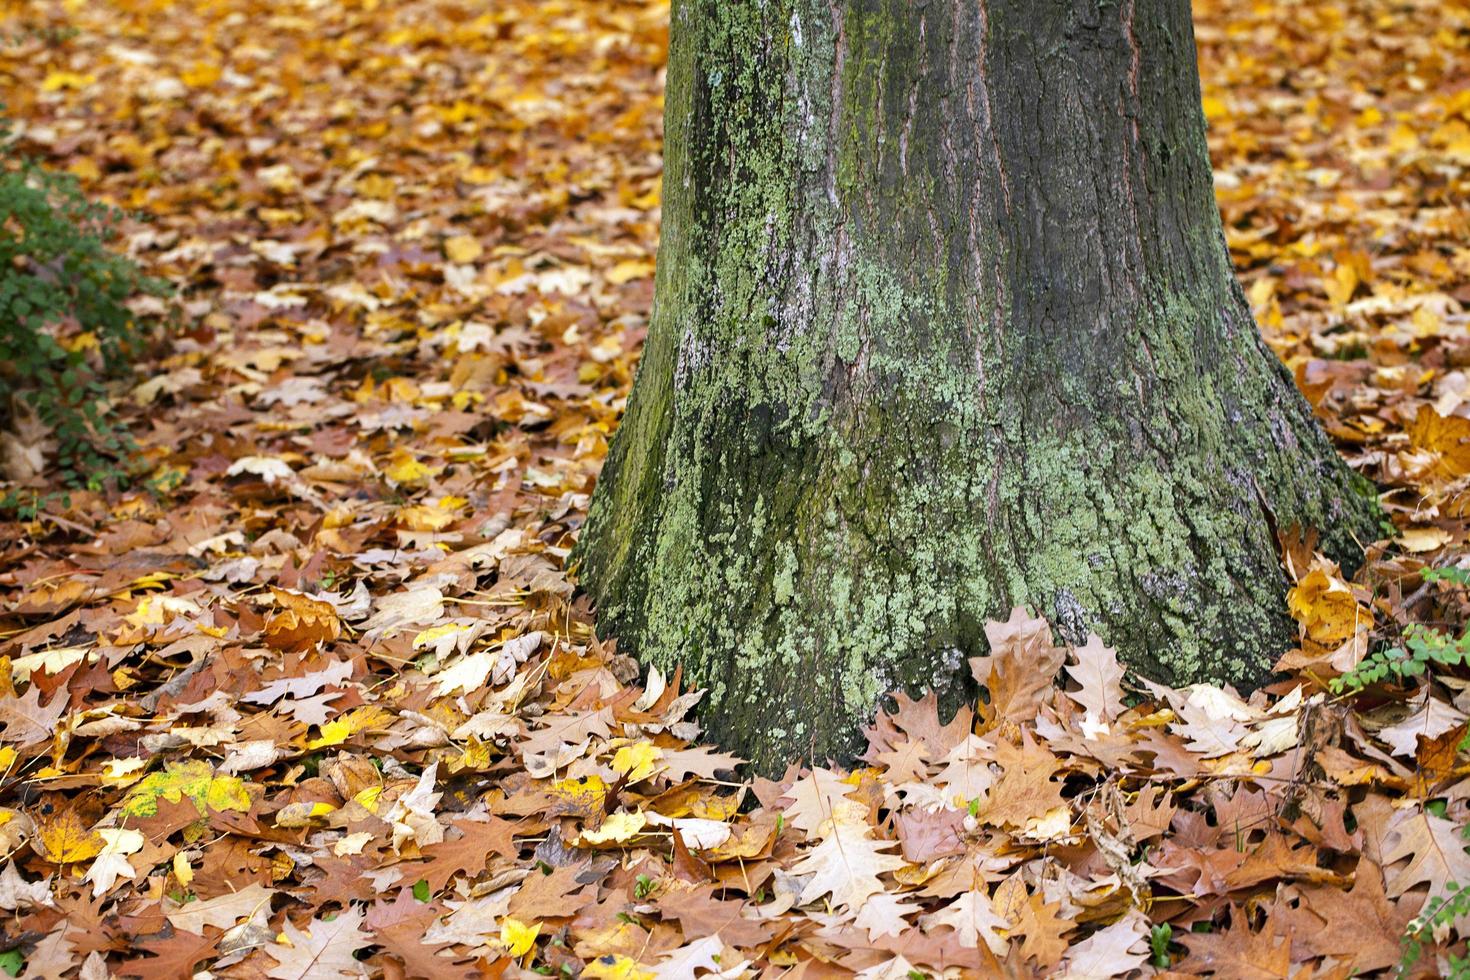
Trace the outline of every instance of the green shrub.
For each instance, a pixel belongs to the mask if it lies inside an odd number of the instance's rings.
[[[0,120],[0,313],[0,428],[10,428],[19,413],[31,412],[55,444],[55,463],[64,486],[97,488],[126,480],[132,469],[133,443],[111,412],[105,380],[125,373],[140,352],[150,326],[129,310],[126,302],[139,295],[166,296],[168,284],[143,274],[134,263],[107,247],[117,236],[118,211],[85,199],[72,177],[50,172],[9,152],[9,133]]]

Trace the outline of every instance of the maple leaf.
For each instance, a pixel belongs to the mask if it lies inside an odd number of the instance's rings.
[[[973,711],[967,706],[962,706],[947,724],[940,724],[938,712],[938,693],[931,690],[921,699],[916,701],[902,691],[894,692],[892,697],[897,709],[893,712],[878,711],[874,727],[867,732],[870,744],[869,759],[873,759],[873,754],[898,744],[897,733],[903,733],[924,745],[930,757],[943,757],[957,743],[970,733]]]
[[[1191,698],[1176,701],[1175,705],[1179,719],[1172,729],[1179,735],[1187,740],[1185,748],[1207,759],[1229,754],[1239,750],[1249,733],[1234,714],[1214,709],[1211,705],[1201,703]]]
[[[467,956],[455,950],[451,944],[438,944],[427,942],[423,920],[406,919],[399,922],[375,927],[372,934],[375,942],[403,963],[407,976],[432,978],[451,977],[468,977],[477,975]],[[408,900],[422,908],[423,904],[412,898],[406,888],[401,894],[409,896]]]
[[[928,762],[931,757],[924,743],[915,739],[905,739],[892,748],[873,754],[872,760],[886,768],[885,778],[891,785],[898,786],[909,782],[923,779],[927,774],[929,769]]]
[[[733,754],[720,752],[708,746],[700,746],[692,748],[664,749],[660,760],[663,774],[672,781],[679,782],[692,776],[707,779],[717,778],[721,773],[732,773],[746,761]]]
[[[164,771],[151,773],[133,788],[120,806],[120,813],[130,817],[148,817],[158,813],[160,800],[176,803],[186,798],[193,801],[200,816],[206,816],[210,810],[248,811],[251,801],[245,790],[243,781],[236,777],[216,775],[215,770],[206,761],[186,759],[166,762]]]
[[[553,918],[575,914],[590,901],[584,882],[578,879],[589,869],[584,865],[575,864],[556,868],[548,874],[535,872],[526,878],[519,889],[509,900],[510,912],[534,918]]]
[[[973,799],[984,799],[996,779],[989,765],[995,758],[995,749],[992,744],[972,734],[953,748],[943,761],[943,768],[932,778],[932,783],[943,791],[946,802],[950,805],[965,806]]]
[[[373,943],[372,937],[359,930],[365,915],[354,906],[349,906],[331,920],[313,919],[308,930],[303,931],[286,919],[281,932],[291,945],[272,944],[266,947],[267,954],[278,963],[265,974],[274,980],[322,980],[334,977],[357,977],[365,975],[364,967],[353,955]]]
[[[1185,944],[1200,968],[1211,970],[1218,976],[1239,977],[1243,980],[1286,980],[1294,975],[1291,952],[1294,939],[1284,925],[1279,930],[1271,920],[1260,931],[1252,930],[1244,914],[1233,908],[1230,928],[1210,933],[1188,933],[1180,936],[1180,941]],[[1347,954],[1348,950],[1343,948],[1337,955]]]
[[[1022,745],[1018,747],[1004,741],[997,745],[995,755],[1003,770],[987,799],[980,807],[981,814],[988,823],[1024,827],[1028,821],[1042,817],[1057,807],[1066,805],[1061,793],[1061,785],[1051,779],[1062,767],[1062,762],[1047,749],[1037,744],[1024,730]]]
[[[431,892],[437,892],[456,874],[468,872],[472,877],[485,869],[486,862],[493,853],[513,858],[519,854],[519,848],[514,842],[513,836],[518,824],[491,816],[488,821],[457,820],[451,825],[460,831],[459,836],[425,846],[422,851],[428,862],[421,875],[428,881]]]
[[[38,825],[37,830],[38,851],[44,859],[57,864],[66,864],[84,861],[94,857],[105,845],[104,838],[85,824],[77,810],[69,809],[60,812]]]
[[[341,624],[335,608],[331,603],[309,597],[293,591],[272,587],[271,592],[275,602],[280,609],[269,617],[264,625],[264,636],[267,643],[275,649],[300,651],[316,647],[336,639],[341,635]]]
[[[904,867],[906,863],[899,857],[883,853],[897,842],[868,839],[866,825],[834,820],[825,839],[790,869],[793,875],[812,875],[797,900],[804,905],[830,893],[832,903],[837,907],[853,909],[886,888],[877,876]]]
[[[1063,935],[1075,927],[1074,923],[1056,913],[1061,909],[1061,902],[1046,903],[1040,895],[1029,894],[1019,872],[1004,880],[997,888],[993,901],[996,913],[1011,923],[1008,935],[1021,938],[1020,952],[1023,957],[1034,961],[1046,971],[1061,962],[1069,947]]]
[[[923,864],[948,855],[963,853],[967,848],[964,825],[967,810],[942,808],[937,809],[917,808],[905,808],[896,814],[896,826],[904,857],[911,862]]]
[[[128,855],[135,853],[143,847],[144,836],[136,830],[113,828],[101,828],[96,831],[106,842],[83,880],[93,883],[93,897],[99,897],[113,888],[118,876],[131,879],[136,872],[127,859]]]
[[[876,940],[884,935],[899,936],[912,927],[904,918],[923,908],[920,904],[903,901],[902,897],[888,892],[883,892],[873,896],[865,902],[854,920],[854,925],[867,931],[870,940]]]
[[[693,940],[717,936],[725,942],[737,947],[756,947],[769,940],[775,927],[770,921],[748,917],[744,912],[745,906],[737,901],[723,901],[713,898],[714,886],[704,885],[691,888],[683,887],[672,889],[664,896],[660,904],[660,911],[665,919],[678,922],[685,938]]]

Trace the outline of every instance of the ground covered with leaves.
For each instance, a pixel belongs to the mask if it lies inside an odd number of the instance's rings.
[[[1281,534],[1302,643],[1283,659],[1289,679],[1255,695],[1135,685],[1100,641],[1069,650],[1024,611],[990,627],[991,653],[971,664],[989,699],[944,721],[931,700],[898,699],[868,733],[867,765],[745,781],[732,757],[698,743],[697,694],[600,644],[563,565],[627,392],[647,320],[658,226],[665,4],[617,2],[35,0],[4,5],[0,78],[24,150],[137,214],[127,244],[147,269],[180,285],[185,328],[119,397],[163,493],[81,494],[0,528],[0,970],[32,977],[590,977],[1347,976],[1399,969],[1402,935],[1429,898],[1469,879],[1466,732],[1470,675],[1459,667],[1466,576],[1422,573],[1462,560],[1470,479],[1470,220],[1470,10],[1436,2],[1196,3],[1206,106],[1229,242],[1265,332],[1351,463],[1380,486],[1393,523],[1352,580],[1314,553],[1310,534]],[[29,429],[0,441],[13,479],[46,457],[46,433]],[[1465,945],[1447,921],[1407,973],[1446,970]],[[1330,680],[1356,669],[1367,686],[1342,694]]]

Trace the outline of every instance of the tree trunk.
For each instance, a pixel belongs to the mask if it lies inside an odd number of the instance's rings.
[[[771,772],[796,755],[847,757],[884,691],[939,689],[951,701],[970,695],[964,657],[983,652],[982,623],[1021,603],[1045,613],[1068,642],[1097,631],[1138,671],[1161,681],[1259,683],[1291,639],[1272,524],[1317,527],[1329,552],[1348,560],[1377,535],[1374,495],[1336,456],[1283,367],[1262,343],[1232,271],[1214,201],[1188,0],[674,0],[667,88],[664,206],[655,309],[639,374],[574,557],[604,631],[633,653],[710,688],[702,715],[708,732]]]

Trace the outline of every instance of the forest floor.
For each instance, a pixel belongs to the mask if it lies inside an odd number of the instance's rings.
[[[1297,538],[1282,545],[1302,638],[1286,681],[1245,701],[1217,688],[1136,691],[1100,642],[1070,651],[1022,613],[991,627],[992,655],[973,664],[992,700],[942,725],[931,700],[901,702],[870,731],[869,767],[743,781],[731,758],[698,743],[696,696],[598,643],[563,565],[627,392],[650,306],[659,210],[664,2],[425,0],[34,0],[3,5],[0,82],[24,150],[146,218],[127,226],[132,254],[181,286],[186,328],[119,400],[165,493],[77,494],[31,522],[0,524],[0,969],[33,977],[581,976],[587,978],[1073,976],[1343,977],[1397,969],[1404,930],[1428,898],[1470,878],[1460,827],[1470,822],[1469,673],[1451,668],[1341,697],[1325,684],[1416,624],[1458,635],[1470,609],[1462,585],[1420,575],[1466,554],[1470,448],[1470,217],[1470,11],[1464,3],[1197,1],[1205,106],[1230,246],[1263,328],[1351,464],[1380,485],[1394,526],[1351,582]],[[1434,972],[1465,947],[1449,924],[1409,972]]]

